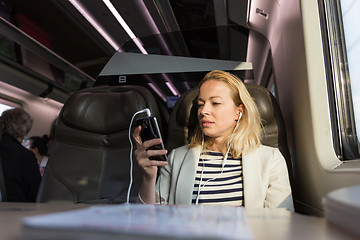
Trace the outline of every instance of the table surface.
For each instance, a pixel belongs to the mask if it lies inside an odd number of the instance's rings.
[[[319,240],[323,239],[330,240],[334,239],[349,240],[356,238],[335,226],[327,222],[325,218],[303,215],[291,212],[284,209],[245,209],[246,218],[255,239],[314,239]],[[0,240],[17,240],[21,239],[21,221],[23,217],[64,211],[78,209],[91,206],[84,204],[75,204],[62,202],[46,203],[18,203],[2,202],[0,205]]]

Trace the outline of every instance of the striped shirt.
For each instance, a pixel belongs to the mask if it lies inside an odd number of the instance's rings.
[[[199,196],[198,204],[219,204],[237,206],[243,206],[243,188],[242,165],[242,158],[235,159],[229,154],[224,167],[222,171],[223,156],[221,152],[208,151],[201,154],[197,168],[193,192],[192,203],[196,204],[196,198]],[[199,183],[200,185],[200,193],[199,190]]]

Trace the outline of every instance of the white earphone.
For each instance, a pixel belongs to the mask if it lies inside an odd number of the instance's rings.
[[[242,117],[242,112],[240,111],[238,111],[239,119],[236,121],[239,121]]]
[[[147,113],[145,114],[149,117],[151,116],[151,112],[150,109],[146,108],[145,108],[134,113],[131,119],[128,132],[128,137],[130,144],[130,158],[129,156],[130,162],[130,182],[128,187],[127,196],[127,201],[125,202],[129,203],[130,201],[130,196],[133,180],[133,163],[132,159],[133,151],[133,145],[131,137],[131,130],[132,124],[134,120],[135,116],[141,113]]]
[[[196,205],[198,205],[200,196],[201,188],[206,186],[205,185],[210,181],[212,181],[216,179],[221,176],[224,170],[225,165],[228,157],[229,152],[231,148],[232,142],[232,138],[231,136],[231,140],[227,149],[227,151],[225,154],[222,162],[221,171],[216,177],[209,179],[204,183],[202,183],[203,174],[205,165],[204,160],[202,163],[202,168],[198,190],[195,202]],[[235,127],[231,135],[232,137],[237,128],[240,120],[242,116],[242,112],[238,110],[239,118],[236,123]],[[203,149],[204,145],[204,135],[203,135],[201,147],[201,149]],[[202,150],[200,151],[202,152]]]

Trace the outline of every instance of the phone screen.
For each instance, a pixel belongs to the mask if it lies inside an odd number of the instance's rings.
[[[140,118],[136,120],[137,124],[137,125],[141,125],[142,129],[141,128],[140,136],[143,142],[149,140],[156,138],[162,138],[161,135],[159,127],[157,122],[156,117],[147,117],[145,118]],[[165,155],[161,155],[157,156],[154,156],[149,158],[150,160],[154,160],[167,161],[167,156]],[[162,142],[161,144],[156,145],[149,148],[150,149],[154,150],[158,150],[165,149],[165,148]]]

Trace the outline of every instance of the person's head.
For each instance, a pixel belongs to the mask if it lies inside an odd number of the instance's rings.
[[[33,136],[29,138],[30,144],[30,150],[34,152],[36,154],[40,154],[38,155],[43,156],[47,155],[48,150],[47,146],[47,142],[41,137],[37,136]]]
[[[20,108],[16,108],[8,110],[7,110],[3,112],[0,118],[1,125],[1,132],[6,132],[21,142],[24,137],[24,136],[28,134],[33,124],[33,121],[29,114],[24,110]]]
[[[235,157],[239,157],[241,153],[250,151],[260,144],[261,121],[260,116],[255,103],[241,80],[232,74],[223,71],[215,70],[208,73],[199,84],[199,95],[197,100],[198,108],[198,123],[194,135],[191,139],[190,146],[193,147],[201,144],[204,138],[205,144],[203,145],[208,146],[216,142],[220,144],[222,150],[224,153],[231,142],[231,154]]]

